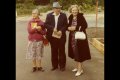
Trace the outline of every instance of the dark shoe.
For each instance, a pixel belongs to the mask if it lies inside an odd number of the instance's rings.
[[[51,71],[53,71],[59,68],[57,66],[56,68],[52,68]]]
[[[33,67],[32,72],[34,72],[38,69],[36,67]]]
[[[65,71],[65,68],[60,68],[60,71]]]
[[[44,69],[42,67],[38,67],[38,71],[40,71],[44,72]]]

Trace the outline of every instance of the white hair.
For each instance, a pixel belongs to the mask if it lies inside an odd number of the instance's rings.
[[[39,10],[38,9],[34,9],[33,8],[32,13],[36,13],[39,14]]]
[[[75,8],[75,6],[78,10],[79,13],[80,9],[78,5],[71,5],[69,9],[67,10],[71,13],[72,12],[72,8]]]

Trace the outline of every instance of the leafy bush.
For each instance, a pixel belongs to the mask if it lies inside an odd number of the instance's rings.
[[[16,0],[16,8],[18,15],[31,14],[32,9],[36,8],[41,7],[39,8],[40,12],[46,12],[53,9],[52,8],[53,1],[59,1],[60,5],[62,6],[62,10],[64,10],[68,11],[68,9],[71,5],[75,4],[79,5],[79,6],[81,10],[79,11],[86,13],[92,13],[90,12],[94,13],[93,12],[95,13],[96,4],[96,0]],[[104,1],[105,0],[99,0],[99,3],[98,3],[102,10],[104,10],[104,3],[103,5]],[[39,1],[40,2],[35,2],[35,1]],[[41,5],[45,5],[46,6],[41,6]],[[46,4],[41,4],[44,3]],[[43,3],[40,3],[41,2]]]
[[[25,4],[21,3],[23,4],[19,3],[17,5],[16,3],[16,8],[18,15],[20,15],[31,14],[32,9],[36,8],[35,4],[34,6],[33,3],[26,3],[28,4],[23,3]]]
[[[52,10],[52,6],[48,5],[46,6],[41,6],[41,8],[39,8],[40,12],[46,12],[50,10]]]

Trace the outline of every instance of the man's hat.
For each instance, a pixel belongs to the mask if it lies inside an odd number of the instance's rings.
[[[61,5],[57,2],[53,2],[53,8],[61,8],[63,6],[59,6]]]

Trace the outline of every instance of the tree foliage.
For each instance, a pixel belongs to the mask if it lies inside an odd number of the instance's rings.
[[[83,4],[92,5],[96,5],[96,0],[16,0],[17,3],[20,3],[29,2],[27,3],[31,2],[35,4],[36,5],[41,4],[45,5],[51,3],[51,4],[55,1],[57,1],[61,3],[61,4],[65,6],[65,5],[72,4],[76,4],[84,6],[83,5]],[[104,6],[104,0],[98,0],[99,4],[99,6]]]

